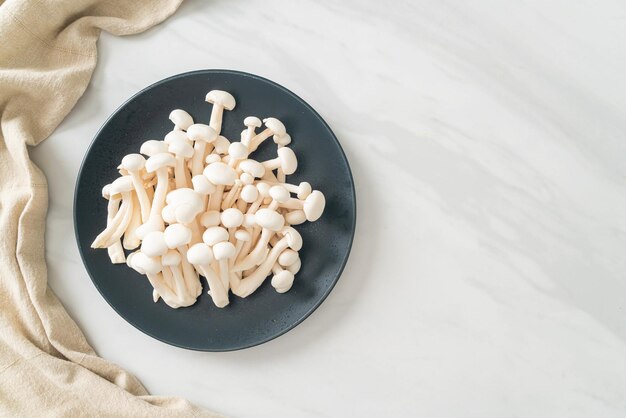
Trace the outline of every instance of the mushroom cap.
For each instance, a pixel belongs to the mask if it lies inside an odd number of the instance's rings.
[[[145,167],[146,159],[140,154],[133,153],[128,155],[124,156],[121,162],[121,167],[129,171],[138,171]]]
[[[178,222],[185,224],[192,222],[197,215],[203,211],[204,207],[203,200],[200,194],[189,188],[180,188],[169,192],[166,197],[166,203],[174,207],[175,216]]]
[[[152,231],[147,234],[143,239],[141,245],[141,251],[145,254],[150,257],[154,257],[163,255],[168,251],[168,247],[165,241],[164,237],[164,233],[160,231]]]
[[[303,210],[294,210],[289,212],[288,212],[284,215],[285,219],[285,221],[291,225],[299,225],[303,223],[307,220],[306,215]]]
[[[160,257],[150,257],[142,252],[136,252],[132,259],[132,263],[136,269],[140,269],[144,271],[148,274],[157,274],[162,270],[162,266],[160,261]]]
[[[213,259],[213,253],[211,249],[207,244],[203,243],[196,243],[188,249],[187,254],[187,259],[189,263],[196,265],[206,265],[210,263]]]
[[[210,164],[204,169],[203,173],[213,184],[218,185],[233,185],[237,177],[237,173],[233,168],[226,164],[221,162],[217,162]]]
[[[299,183],[298,188],[297,197],[302,200],[305,199],[311,194],[312,190],[310,183],[306,182],[303,182]]]
[[[219,135],[213,143],[215,151],[219,154],[224,154],[228,153],[228,151],[230,144],[230,142],[226,137]]]
[[[194,149],[192,145],[187,141],[183,141],[177,139],[169,142],[168,151],[174,154],[178,157],[186,158],[187,159],[192,157],[194,153]]]
[[[251,228],[255,226],[256,226],[256,222],[255,215],[253,214],[245,214],[244,217],[244,222],[243,220],[242,226],[246,227],[247,228]]]
[[[244,172],[245,173],[241,173],[241,174],[239,177],[240,180],[243,185],[249,185],[253,184],[254,180],[254,178],[251,174]]]
[[[186,131],[193,123],[193,118],[185,111],[181,109],[175,109],[169,114],[169,119],[174,123],[176,127]]]
[[[236,250],[234,245],[228,241],[219,242],[214,244],[212,248],[214,256],[216,260],[222,260],[226,259],[231,258],[235,255]]]
[[[240,160],[248,157],[248,149],[243,143],[239,142],[234,142],[229,145],[228,152],[232,159],[233,158],[237,160]]]
[[[127,266],[133,269],[139,273],[145,275],[146,271],[140,268],[134,263],[134,259],[136,255],[140,251],[136,251],[131,253],[126,257],[126,262]]]
[[[286,129],[283,123],[279,120],[275,118],[271,117],[269,118],[263,119],[263,122],[267,128],[271,130],[275,136],[276,135],[281,136],[286,134]]]
[[[303,205],[303,210],[305,214],[308,221],[313,222],[320,218],[324,210],[325,206],[325,198],[323,194],[319,191],[315,190],[307,197]]]
[[[301,265],[301,260],[302,259],[298,258],[295,263],[287,267],[287,270],[291,272],[291,273],[295,275],[296,274],[300,271]]]
[[[205,159],[205,163],[207,164],[211,164],[217,162],[221,162],[221,156],[217,154],[212,153],[208,155],[207,156]]]
[[[278,259],[278,263],[282,266],[286,267],[291,265],[295,263],[299,258],[299,254],[298,252],[291,249],[286,249],[279,255]]]
[[[300,251],[303,243],[302,238],[298,231],[288,225],[287,227],[282,228],[281,232],[286,239],[287,237],[288,246],[295,251]]]
[[[280,185],[274,185],[276,186],[272,186],[269,190],[269,194],[272,199],[280,203],[284,203],[288,201],[290,198],[290,194],[286,188]]]
[[[173,249],[171,249],[166,252],[161,258],[161,262],[163,266],[176,266],[181,264],[182,258],[179,252]]]
[[[167,144],[169,144],[177,140],[189,143],[190,141],[189,137],[188,136],[185,132],[178,130],[174,130],[169,132],[165,135],[163,142]]]
[[[291,142],[291,137],[289,134],[285,133],[285,134],[281,136],[275,135],[273,137],[273,142],[279,146],[286,146],[290,144]]]
[[[208,245],[213,246],[218,243],[224,241],[228,241],[229,237],[228,231],[224,228],[219,226],[214,226],[206,229],[206,230],[203,234],[203,241]]]
[[[287,175],[291,175],[296,171],[297,167],[297,158],[295,154],[291,148],[286,147],[282,147],[277,150],[278,157],[281,165],[282,171]]]
[[[264,197],[268,197],[269,195],[269,190],[271,187],[268,183],[262,182],[258,182],[256,185],[257,188],[260,195]]]
[[[110,196],[134,190],[132,179],[130,176],[123,176],[118,178],[111,183],[109,188],[109,192]]]
[[[219,90],[213,90],[208,92],[205,98],[205,102],[211,103],[215,105],[219,105],[223,106],[226,110],[231,110],[235,107],[236,103],[235,98],[229,93],[225,91]]]
[[[108,200],[109,198],[110,200],[110,190],[111,184],[106,184],[102,189],[102,197]]]
[[[271,280],[271,284],[275,289],[279,293],[284,293],[288,291],[292,287],[294,280],[294,274],[287,270],[282,270],[277,274],[273,276]]]
[[[168,153],[168,144],[162,141],[152,140],[148,140],[143,143],[140,148],[140,153],[151,157],[157,154],[162,153]]]
[[[263,228],[267,229],[271,231],[279,231],[284,225],[284,217],[274,210],[265,208],[263,209],[259,209],[255,214],[255,219],[257,224]]]
[[[201,174],[199,174],[190,179],[192,180],[193,190],[202,195],[208,195],[215,192],[216,188],[214,184],[209,181],[207,177]]]
[[[211,210],[213,211],[208,211],[202,214],[200,221],[201,225],[206,228],[219,225],[221,220],[221,216],[220,212],[216,210]]]
[[[191,140],[196,141],[202,141],[208,143],[214,142],[217,137],[217,134],[215,130],[208,125],[204,124],[192,124],[187,130],[187,135]]]
[[[175,159],[170,153],[164,152],[165,153],[160,153],[150,156],[146,162],[145,168],[147,172],[154,172],[161,168],[168,167],[173,167],[175,164]]]
[[[244,215],[239,209],[235,208],[228,208],[221,213],[221,223],[227,228],[233,228],[241,226],[243,222]]]
[[[235,233],[234,235],[237,240],[246,242],[251,241],[251,237],[252,238],[250,233],[244,229],[238,229]]]
[[[240,193],[240,196],[245,202],[249,203],[253,203],[258,198],[259,192],[256,186],[252,185],[253,184],[248,184],[243,187]]]
[[[165,223],[171,224],[176,222],[174,207],[170,205],[165,205],[162,210],[161,215]]]
[[[167,246],[171,249],[177,248],[187,244],[191,241],[192,237],[192,233],[191,229],[184,225],[180,224],[172,224],[165,228],[164,235],[164,239]]]
[[[249,116],[244,119],[244,125],[248,127],[252,126],[257,128],[261,126],[262,125],[262,121],[257,117],[253,116]]]
[[[251,175],[257,178],[261,178],[265,173],[265,168],[262,163],[251,159],[247,159],[240,162],[238,166],[242,171]]]

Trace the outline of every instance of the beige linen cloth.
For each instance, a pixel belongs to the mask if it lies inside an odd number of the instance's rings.
[[[96,63],[96,43],[102,29],[118,36],[139,33],[167,18],[176,10],[182,0],[0,0],[0,416],[34,417],[63,416],[165,417],[216,416],[177,398],[150,396],[137,379],[118,367],[97,356],[79,329],[47,285],[47,275],[44,257],[44,235],[47,206],[47,189],[45,176],[29,159],[28,146],[34,146],[46,139],[72,108],[86,88]],[[72,280],[87,280],[84,276]]]

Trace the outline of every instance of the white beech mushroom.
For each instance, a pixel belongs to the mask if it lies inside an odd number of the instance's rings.
[[[209,126],[204,124],[195,124],[188,127],[187,134],[190,139],[194,141],[194,151],[191,163],[191,169],[192,177],[201,174],[204,168],[204,164],[205,152],[208,144],[212,143],[217,139],[217,134],[215,130]]]
[[[281,136],[275,135],[273,137],[274,142],[277,146],[277,148],[281,148],[286,146],[291,143],[291,136],[287,133]],[[279,182],[285,183],[286,179],[286,174],[280,166],[277,170],[276,177]]]
[[[189,263],[193,264],[196,268],[207,280],[210,290],[208,291],[215,305],[219,308],[223,308],[229,304],[228,292],[224,287],[220,279],[210,265],[213,259],[213,253],[210,247],[204,243],[198,243],[190,247],[187,253],[187,258]]]
[[[203,173],[213,184],[217,186],[215,193],[210,196],[208,208],[210,210],[218,210],[221,205],[224,187],[233,185],[237,177],[236,171],[228,165],[221,162],[217,162],[210,164],[204,169]]]
[[[175,288],[173,289],[177,297],[177,303],[182,307],[189,306],[195,303],[196,297],[191,293],[194,289],[190,291],[187,287],[187,284],[182,271],[181,264],[183,260],[180,253],[173,249],[168,251],[160,257],[163,267],[168,267],[171,271]]]
[[[221,131],[223,115],[223,110],[233,110],[236,104],[234,97],[230,93],[219,90],[213,90],[208,92],[205,98],[206,102],[213,104],[209,125],[218,135]]]
[[[175,165],[175,182],[176,188],[185,188],[189,187],[190,177],[189,171],[187,169],[185,163],[186,160],[193,157],[194,153],[194,149],[189,142],[185,142],[180,140],[176,140],[169,142],[168,151],[174,155],[176,160]]]
[[[199,242],[201,238],[201,233],[196,218],[204,210],[204,206],[202,196],[193,190],[188,188],[179,188],[168,193],[166,197],[166,202],[173,212],[176,222],[188,226],[192,232],[192,242]]]
[[[140,174],[141,170],[145,168],[146,160],[141,154],[129,154],[122,158],[121,166],[126,169],[130,176],[138,199],[141,212],[141,217],[142,223],[147,222],[149,216],[151,205],[146,192],[143,181]]]
[[[110,196],[110,184],[106,184],[102,190],[102,196],[108,200],[107,209],[107,226],[109,226],[117,213],[118,212],[121,200],[121,196],[118,195]],[[125,257],[121,242],[117,241],[108,247],[107,248],[108,254],[110,259],[113,264],[120,264],[126,262]]]
[[[262,163],[266,170],[274,170],[280,168],[284,174],[289,175],[293,174],[297,168],[297,158],[295,154],[291,148],[287,147],[282,147],[277,150],[277,157],[273,159],[265,161]]]
[[[161,212],[162,212],[169,186],[168,171],[168,167],[173,167],[175,164],[175,158],[169,153],[159,153],[151,156],[146,162],[146,171],[151,172],[156,172],[157,177],[157,181],[148,221],[137,228],[136,232],[140,239],[148,233],[152,231],[158,230],[162,231],[164,228],[164,224]]]
[[[175,249],[181,254],[181,263],[183,276],[187,289],[195,298],[202,292],[201,284],[193,267],[187,260],[187,245],[191,242],[192,236],[191,230],[187,227],[181,224],[173,224],[164,229],[164,239],[166,244],[169,249]]]
[[[289,271],[284,269],[277,263],[273,266],[272,271],[274,275],[271,280],[271,284],[275,289],[278,293],[284,293],[288,291],[292,287],[294,280],[294,274]]]
[[[106,228],[96,237],[91,245],[92,248],[106,248],[118,241],[119,241],[131,220],[133,208],[133,202],[131,193],[134,189],[130,176],[123,176],[112,182],[109,188],[109,194],[112,196],[116,194],[121,194],[122,198],[122,203],[118,211]]]
[[[136,230],[142,223],[141,212],[138,199],[136,194],[132,194],[131,198],[133,201],[133,212],[129,223],[124,233],[122,241],[124,249],[132,250],[140,246],[141,242],[139,238],[136,234]]]
[[[320,218],[325,208],[325,196],[319,191],[315,190],[303,201],[291,198],[287,201],[280,204],[280,207],[295,210],[303,210],[306,216],[306,218],[309,222],[313,222]]]
[[[194,123],[193,118],[185,111],[181,109],[175,109],[169,114],[169,119],[174,123],[175,127],[174,129],[178,130],[187,131],[190,126]]]
[[[220,252],[218,255],[215,251],[215,247],[218,243],[227,242],[229,241],[229,233],[225,228],[217,226],[207,228],[202,237],[204,243],[210,246],[213,251],[214,257],[219,263],[219,274],[222,284],[226,290],[229,288],[229,275],[228,260],[224,261],[224,260],[233,256],[235,249],[233,245],[233,254],[229,256],[229,248],[220,245]]]
[[[242,138],[241,142],[247,147],[249,148],[250,143],[251,139],[255,136],[255,129],[262,126],[262,121],[257,117],[249,116],[244,119],[244,125],[248,128],[242,132]]]
[[[281,136],[286,134],[286,129],[283,123],[279,120],[275,118],[270,117],[262,120],[266,127],[265,129],[251,139],[248,147],[250,153],[256,151],[259,146],[268,138],[275,135]]]

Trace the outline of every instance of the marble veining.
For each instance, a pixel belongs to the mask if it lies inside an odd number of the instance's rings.
[[[51,197],[46,239],[50,284],[101,355],[136,373],[152,393],[179,395],[205,407],[236,416],[613,417],[626,415],[626,164],[626,93],[622,80],[626,70],[626,3],[608,0],[574,2],[527,0],[516,2],[439,0],[383,2],[190,0],[167,22],[141,35],[117,39],[104,33],[99,43],[99,63],[89,87],[75,109],[49,139],[31,153],[48,177]],[[215,354],[181,351],[143,335],[116,315],[99,295],[83,268],[72,233],[73,184],[88,144],[109,114],[139,89],[169,75],[200,68],[229,68],[255,73],[281,83],[309,102],[329,123],[344,147],[356,179],[359,215],[355,245],[343,277],[322,307],[293,331],[265,345],[239,352]]]

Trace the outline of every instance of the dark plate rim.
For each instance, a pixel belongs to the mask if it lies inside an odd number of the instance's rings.
[[[108,304],[122,319],[141,332],[163,343],[188,350],[206,352],[225,352],[236,351],[257,346],[266,343],[279,337],[290,331],[307,319],[326,299],[336,285],[344,270],[350,255],[356,231],[357,208],[356,189],[353,175],[347,157],[336,136],[330,127],[314,108],[299,96],[280,84],[266,78],[253,74],[237,70],[217,69],[205,69],[181,73],[159,80],[142,89],[123,102],[102,124],[94,136],[84,155],[76,178],[74,190],[73,213],[74,234],[82,262],[92,282],[102,297]],[[172,80],[196,74],[211,74],[213,73],[222,73],[233,74],[253,78],[268,83],[292,96],[305,105],[322,124],[327,129],[348,169],[349,179],[352,186],[353,211],[352,216],[351,234],[346,254],[342,261],[337,275],[321,298],[299,319],[283,330],[273,335],[250,344],[246,344],[225,348],[212,348],[192,347],[164,339],[145,330],[122,315],[101,290],[88,267],[79,237],[77,219],[78,185],[84,169],[87,158],[101,132],[111,119],[119,113],[123,108],[137,97],[146,91]]]

